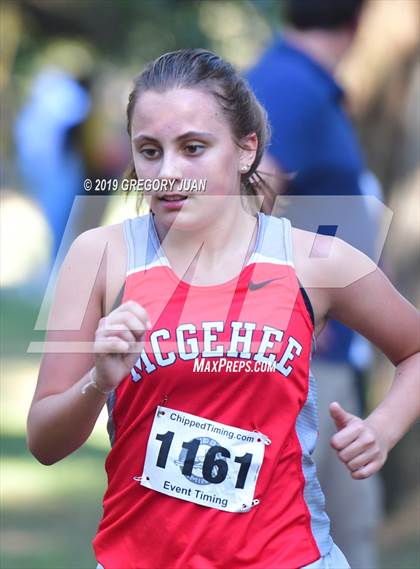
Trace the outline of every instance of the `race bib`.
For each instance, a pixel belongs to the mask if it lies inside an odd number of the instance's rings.
[[[254,499],[254,491],[264,456],[264,448],[271,441],[259,432],[245,430],[165,407],[159,406],[156,411],[148,442],[143,475],[133,478],[143,486],[176,498],[192,502],[204,506],[231,512],[247,512],[260,501]]]

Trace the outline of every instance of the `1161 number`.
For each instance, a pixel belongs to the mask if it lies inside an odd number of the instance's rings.
[[[202,475],[204,479],[210,483],[218,484],[223,482],[227,476],[229,466],[225,459],[231,458],[231,454],[229,450],[219,445],[216,445],[209,448],[205,454],[202,470]],[[186,454],[181,473],[186,476],[191,476],[199,447],[201,443],[200,439],[195,438],[190,441],[182,443],[182,448],[186,450]],[[168,431],[164,434],[157,434],[156,439],[162,443],[158,455],[156,466],[165,469],[170,449],[174,436],[174,432]],[[240,464],[240,467],[234,488],[243,489],[245,485],[246,479],[253,457],[252,453],[247,453],[242,456],[234,458],[234,462]]]

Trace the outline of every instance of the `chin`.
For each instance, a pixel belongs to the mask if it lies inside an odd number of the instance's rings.
[[[152,206],[152,210],[157,220],[163,225],[168,228],[172,228],[180,231],[193,232],[201,230],[207,227],[211,223],[213,222],[213,218],[219,214],[215,210],[214,215],[206,208],[200,206],[205,206],[205,203],[197,204],[193,204],[200,207],[191,207],[192,203],[184,204],[188,207],[183,206],[179,211],[169,211],[161,207],[158,202],[157,206]]]

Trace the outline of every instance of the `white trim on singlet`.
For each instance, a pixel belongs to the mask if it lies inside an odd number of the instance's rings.
[[[156,231],[152,214],[148,214],[140,219],[126,220],[124,227],[129,253],[129,259],[127,276],[161,266],[172,268],[163,250]],[[290,221],[284,218],[270,218],[263,214],[259,214],[258,230],[255,248],[245,266],[249,266],[256,263],[265,263],[295,267],[293,262],[291,240],[291,226]],[[147,251],[151,251],[150,246],[154,252],[154,259],[147,263],[142,263],[133,267],[137,258],[138,260],[146,261]],[[139,244],[147,242],[146,247],[138,259]],[[270,236],[281,235],[280,240],[274,239],[270,244]]]
[[[280,260],[273,257],[268,257],[263,255],[259,253],[254,253],[247,262],[245,266],[251,265],[255,263],[268,263],[278,265],[290,266],[290,267],[294,268],[293,262],[289,261]],[[126,272],[127,276],[134,274],[138,272],[142,272],[156,267],[166,266],[170,268],[170,265],[166,258],[161,258],[146,265],[140,266]]]
[[[146,265],[140,266],[133,269],[127,271],[126,275],[128,276],[134,274],[138,272],[143,272],[152,268],[165,266],[170,268],[170,264],[169,263],[166,258],[161,258]]]

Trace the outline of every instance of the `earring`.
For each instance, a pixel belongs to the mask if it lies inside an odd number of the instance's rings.
[[[241,167],[241,172],[247,172],[249,169],[250,168],[250,164],[248,164],[246,165]]]

